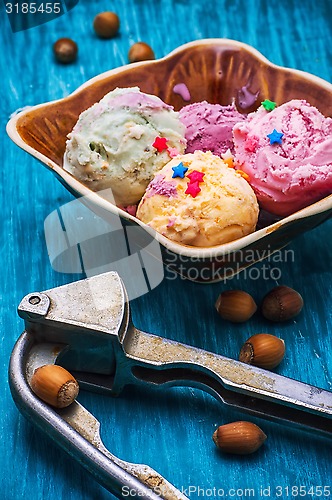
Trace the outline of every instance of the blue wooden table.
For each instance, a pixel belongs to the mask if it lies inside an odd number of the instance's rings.
[[[7,381],[8,363],[12,347],[24,327],[15,310],[21,299],[27,293],[54,287],[84,277],[55,272],[51,267],[45,243],[43,224],[46,217],[54,210],[72,200],[71,195],[38,162],[15,146],[6,135],[4,129],[11,113],[18,108],[60,98],[67,95],[88,79],[104,71],[127,63],[127,52],[132,43],[142,40],[150,44],[160,58],[179,45],[195,39],[217,37],[232,38],[251,44],[275,63],[308,71],[332,82],[332,5],[330,1],[264,0],[140,0],[96,1],[80,0],[77,6],[62,17],[29,30],[13,33],[1,4],[1,44],[0,69],[2,94],[0,103],[1,135],[1,316],[1,391],[0,420],[1,431],[0,476],[1,498],[12,500],[24,498],[31,500],[105,500],[112,497],[72,460],[42,435],[19,414],[12,400]],[[261,426],[269,438],[260,452],[248,457],[223,456],[215,449],[211,436],[218,425],[243,418],[244,414],[228,409],[198,390],[182,388],[150,392],[128,389],[117,400],[82,392],[78,400],[100,419],[104,443],[116,455],[129,461],[149,464],[192,498],[226,496],[234,498],[290,498],[299,496],[303,498],[332,497],[331,442],[258,419],[245,417]],[[145,330],[236,358],[243,341],[252,334],[264,331],[280,335],[286,342],[286,357],[278,369],[279,373],[332,390],[331,236],[332,220],[291,243],[292,257],[278,263],[268,262],[258,264],[256,274],[244,273],[225,283],[203,286],[180,279],[164,279],[157,288],[132,302],[133,317],[137,326]],[[270,325],[258,315],[244,325],[234,325],[221,321],[214,309],[215,298],[225,289],[240,288],[249,292],[259,301],[266,292],[276,284],[268,272],[263,276],[263,264],[270,270],[276,265],[281,273],[280,282],[301,291],[306,307],[296,320],[283,325]],[[121,34],[113,40],[101,41],[92,32],[92,19],[102,10],[115,10],[121,19]],[[52,43],[63,35],[73,37],[79,45],[79,57],[75,64],[62,66],[55,63],[52,56]]]

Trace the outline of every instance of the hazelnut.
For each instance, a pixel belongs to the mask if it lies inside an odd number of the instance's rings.
[[[56,365],[45,365],[36,369],[30,382],[31,388],[36,395],[41,399],[52,406],[59,408],[63,408],[69,406],[77,397],[79,390],[79,386],[76,380],[67,370],[60,366]]]
[[[224,292],[220,294],[215,304],[216,309],[222,318],[229,321],[238,323],[247,321],[257,310],[257,306],[253,298],[246,292],[239,290],[230,290]]]
[[[239,357],[239,361],[266,369],[272,369],[279,365],[283,358],[285,353],[285,345],[283,340],[271,334],[261,333],[252,336],[245,342],[240,351]]]
[[[220,450],[226,453],[239,454],[251,454],[261,447],[267,437],[263,431],[256,425],[250,422],[244,421],[238,421],[232,423],[226,424],[218,427],[213,435],[213,441]]]
[[[116,13],[112,12],[106,12],[102,12],[96,15],[93,22],[93,26],[95,31],[97,35],[101,38],[107,39],[112,38],[118,33],[120,25],[120,20]]]
[[[150,46],[144,42],[138,42],[134,44],[133,44],[130,49],[128,53],[128,58],[130,63],[148,60],[152,60],[156,58],[154,52]]]
[[[270,291],[264,298],[262,302],[261,309],[263,316],[267,319],[276,322],[286,321],[292,319],[300,313],[303,307],[303,301],[302,297],[298,292],[291,288],[286,286],[277,286]]]
[[[77,56],[78,50],[77,44],[73,40],[69,38],[61,38],[56,41],[53,46],[53,50],[56,60],[61,63],[66,64],[70,63],[75,61]]]

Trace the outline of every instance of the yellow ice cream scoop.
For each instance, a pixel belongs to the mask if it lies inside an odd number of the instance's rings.
[[[140,220],[170,239],[186,245],[202,247],[208,247],[225,243],[234,240],[251,233],[255,230],[259,211],[257,200],[253,190],[245,179],[234,168],[230,168],[225,161],[209,152],[196,151],[191,154],[178,155],[165,165],[154,177],[150,183],[138,207],[137,216]]]

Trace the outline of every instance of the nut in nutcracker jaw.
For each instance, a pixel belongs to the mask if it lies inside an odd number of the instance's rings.
[[[105,274],[43,292],[30,294],[23,299],[18,309],[19,314],[25,321],[25,329],[15,346],[11,357],[10,370],[10,384],[14,400],[21,411],[91,473],[98,481],[119,498],[123,498],[122,489],[124,485],[131,491],[137,492],[136,496],[146,500],[157,500],[161,498],[168,500],[185,500],[185,496],[159,474],[148,466],[126,462],[118,458],[106,449],[100,436],[100,422],[76,400],[69,407],[61,409],[50,408],[36,397],[30,389],[30,381],[37,368],[45,364],[59,363],[63,366],[67,361],[70,367],[80,366],[84,369],[83,380],[77,379],[81,387],[100,392],[116,392],[123,387],[121,376],[116,387],[115,366],[126,367],[122,343],[129,326],[129,307],[121,280],[115,272]],[[161,488],[162,496],[153,490],[157,484]]]
[[[227,404],[259,416],[321,432],[331,438],[332,393],[222,356],[143,332],[134,327],[130,320],[129,305],[124,287],[118,273],[110,272],[43,292],[25,297],[19,307],[19,315],[25,319],[26,330],[32,338],[37,350],[48,344],[49,349],[62,343],[64,348],[56,361],[72,372],[82,372],[76,378],[90,390],[118,394],[127,384],[160,385],[168,386],[189,385],[203,389]],[[49,305],[43,295],[49,298]]]

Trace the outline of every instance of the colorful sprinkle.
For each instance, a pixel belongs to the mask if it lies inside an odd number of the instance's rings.
[[[201,189],[199,186],[199,182],[190,182],[188,185],[187,190],[186,188],[185,194],[189,194],[194,198],[196,197],[201,190]]]
[[[194,170],[194,171],[187,175],[187,176],[190,180],[191,183],[198,183],[203,182],[203,178],[205,174],[196,170]]]
[[[184,178],[185,174],[188,170],[188,167],[185,167],[181,161],[177,166],[173,167],[172,166],[173,173],[172,178],[181,177],[179,178]]]
[[[227,151],[225,153],[221,154],[221,157],[226,164],[231,168],[234,168],[234,161],[233,156],[230,149],[227,149]]]
[[[170,148],[169,146],[168,151],[168,153],[171,158],[173,158],[179,155],[181,153],[175,148]]]
[[[146,197],[149,198],[155,195],[159,195],[167,197],[177,197],[177,191],[175,183],[171,181],[166,181],[164,174],[157,174],[154,178],[150,183],[146,191]]]
[[[249,182],[250,180],[250,178],[248,174],[243,171],[238,169],[239,170],[236,170],[237,173],[241,175],[241,177],[242,177],[247,181]]]
[[[277,106],[276,102],[271,101],[267,99],[265,99],[265,100],[261,102],[261,104],[267,112],[268,111],[273,111],[276,107]]]
[[[267,136],[269,138],[271,146],[273,144],[281,144],[282,142],[282,138],[284,134],[280,132],[278,132],[275,128],[270,135],[269,133]]]
[[[232,158],[228,158],[230,159],[226,159],[222,160],[225,162],[223,163],[226,163],[229,168],[234,168],[234,162]]]
[[[249,79],[249,81],[239,90],[238,91],[238,103],[240,108],[245,109],[249,108],[253,105],[255,104],[259,95],[260,91],[258,91],[254,93],[249,90],[249,88],[251,84],[251,79]]]
[[[191,97],[189,90],[185,83],[178,83],[180,84],[176,84],[173,88],[173,92],[176,94],[180,95],[184,101],[190,101]]]
[[[176,221],[176,217],[173,217],[169,218],[169,221],[166,227],[169,228],[174,226]]]
[[[158,152],[161,152],[168,149],[166,142],[167,142],[167,138],[157,137],[152,145],[152,146],[156,148]]]

